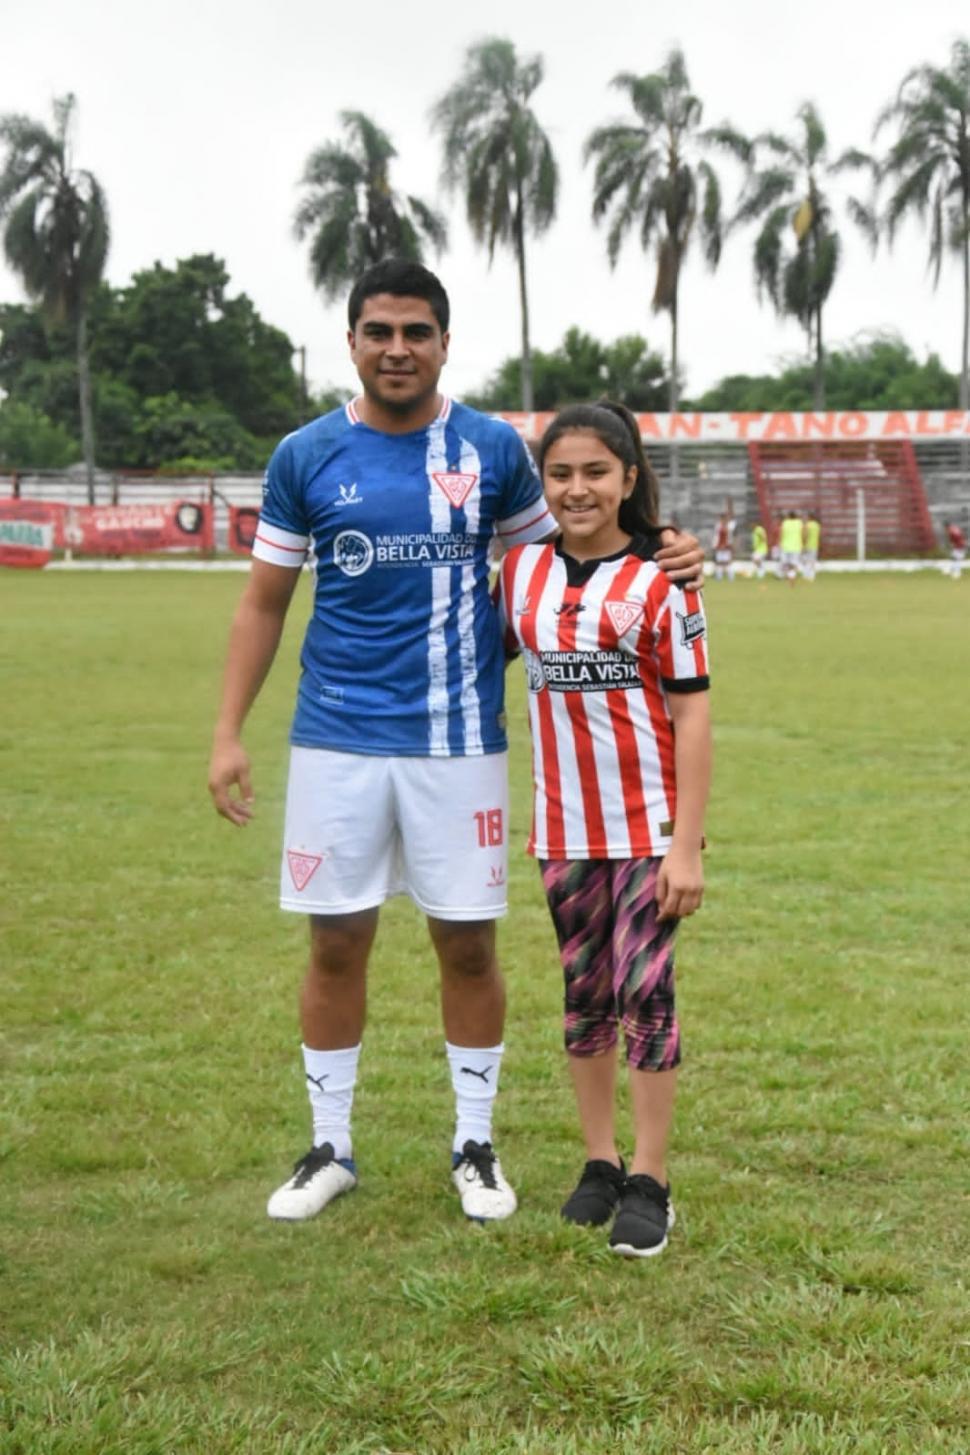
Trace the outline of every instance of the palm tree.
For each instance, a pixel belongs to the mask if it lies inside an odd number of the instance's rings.
[[[821,184],[821,178],[847,169],[868,167],[874,173],[875,163],[863,153],[852,148],[830,163],[826,130],[813,103],[805,102],[799,109],[800,134],[793,139],[769,131],[753,139],[754,157],[761,151],[771,152],[771,160],[762,168],[752,165],[735,218],[738,223],[763,219],[754,247],[754,275],[759,298],[767,294],[779,314],[795,317],[806,331],[810,352],[814,353],[814,407],[824,408],[823,308],[833,286],[841,255],[841,241],[833,221],[832,205]],[[851,196],[846,202],[849,214],[875,247],[877,232],[874,208]],[[785,247],[790,227],[794,240]]]
[[[891,121],[898,125],[897,139],[882,162],[881,175],[895,185],[886,207],[885,222],[890,244],[900,221],[910,212],[923,219],[930,213],[929,263],[933,271],[934,288],[938,284],[944,251],[948,249],[961,258],[963,275],[963,329],[959,404],[962,410],[970,409],[970,42],[964,39],[953,44],[949,70],[923,64],[906,74],[895,98],[877,119],[876,132]]]
[[[615,266],[625,237],[634,230],[644,251],[656,245],[657,267],[652,305],[653,312],[668,311],[671,320],[670,411],[677,412],[680,385],[678,333],[680,277],[695,227],[699,223],[705,258],[713,269],[719,262],[723,238],[720,181],[710,162],[698,154],[715,147],[726,149],[742,161],[748,161],[749,143],[728,125],[701,130],[702,103],[690,90],[684,55],[675,47],[659,71],[640,77],[626,71],[613,78],[612,85],[627,95],[636,117],[632,121],[611,123],[592,132],[585,145],[584,160],[595,158],[592,215],[597,224],[608,218],[607,253],[611,267]]]
[[[108,211],[104,193],[91,171],[73,169],[69,134],[75,107],[75,96],[69,94],[53,101],[54,127],[52,131],[22,115],[8,114],[0,118],[0,139],[8,148],[0,180],[0,218],[4,222],[3,243],[7,260],[22,279],[28,295],[39,300],[44,315],[53,323],[66,323],[75,330],[82,444],[90,501],[94,501],[94,436],[87,329],[88,305],[103,274],[109,243]]]
[[[300,183],[307,191],[295,214],[295,231],[300,240],[311,234],[310,269],[314,283],[331,301],[370,266],[390,256],[423,261],[423,238],[439,253],[448,243],[444,219],[417,196],[397,194],[390,186],[389,164],[398,154],[386,133],[360,111],[346,111],[339,113],[346,141],[326,144],[309,156]]]
[[[522,409],[534,409],[526,263],[526,234],[540,235],[554,220],[558,191],[558,170],[550,143],[528,102],[543,78],[544,66],[540,56],[519,61],[511,41],[492,37],[468,47],[462,76],[432,109],[432,123],[443,135],[443,182],[450,192],[463,188],[468,221],[476,241],[487,246],[490,264],[498,243],[513,248],[517,264],[520,294]]]

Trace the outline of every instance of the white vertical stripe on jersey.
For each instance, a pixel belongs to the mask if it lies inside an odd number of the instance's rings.
[[[448,727],[447,645],[445,631],[450,602],[450,567],[430,567],[432,600],[428,631],[429,715],[429,752],[431,756],[449,756]],[[444,493],[433,480],[433,473],[447,470],[444,420],[439,417],[429,426],[426,462],[432,532],[447,532],[451,525],[450,504]]]
[[[480,699],[477,690],[477,662],[475,628],[474,562],[462,567],[458,617],[459,651],[461,677],[460,694],[463,722],[465,753],[472,754],[482,753],[482,741]],[[469,536],[475,536],[479,531],[481,503],[481,459],[473,444],[461,438],[459,470],[463,473],[474,473],[478,478],[465,500],[463,507]]]
[[[563,816],[563,831],[566,844],[585,843],[587,836],[581,781],[575,736],[567,705],[567,694],[552,691],[546,686],[551,706],[551,718],[557,751]],[[566,585],[566,570],[562,558],[557,556],[554,560],[539,601],[531,603],[537,626],[537,640],[541,651],[555,651],[559,649],[558,624],[555,608],[561,601]],[[545,837],[545,819],[539,831]],[[538,712],[534,729],[539,730]]]
[[[621,776],[619,748],[607,703],[607,694],[597,694],[596,708],[587,717],[597,778],[603,790],[602,803],[607,846],[614,856],[630,858],[632,851],[626,817],[610,811],[610,798],[606,796],[609,786],[619,781]],[[588,584],[583,599],[588,609],[579,617],[576,642],[579,649],[594,650],[599,648],[603,601],[620,570],[627,565],[627,557],[618,561],[602,564]],[[639,572],[627,593],[628,597],[634,594],[633,586],[639,581]]]

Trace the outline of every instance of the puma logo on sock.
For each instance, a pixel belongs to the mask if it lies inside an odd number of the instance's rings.
[[[476,1070],[470,1067],[462,1066],[460,1069],[462,1074],[468,1074],[477,1077],[487,1084],[489,1072],[492,1068],[488,1067],[481,1071]]]
[[[325,1073],[319,1077],[313,1077],[308,1071],[306,1074],[306,1079],[316,1085],[321,1092],[321,1093],[325,1092],[324,1081],[329,1078],[329,1073]]]

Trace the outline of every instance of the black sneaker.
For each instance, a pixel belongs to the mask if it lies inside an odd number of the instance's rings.
[[[670,1201],[670,1186],[664,1187],[647,1174],[632,1174],[627,1178],[610,1238],[610,1247],[612,1251],[627,1257],[649,1257],[661,1253],[668,1242],[668,1232],[675,1220],[673,1207]]]
[[[619,1168],[604,1160],[591,1160],[586,1163],[579,1182],[561,1209],[561,1215],[566,1221],[583,1226],[599,1226],[609,1221],[614,1212],[626,1185],[626,1172],[622,1162]]]

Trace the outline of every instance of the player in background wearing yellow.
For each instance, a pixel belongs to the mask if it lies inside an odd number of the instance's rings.
[[[752,528],[751,539],[751,558],[757,580],[763,580],[765,576],[766,562],[768,551],[768,541],[767,532],[764,526],[759,522]]]
[[[780,532],[780,574],[793,585],[800,573],[804,539],[803,522],[794,510],[789,510],[781,521]]]
[[[803,538],[802,571],[806,581],[814,581],[816,577],[821,531],[821,524],[814,513],[805,511],[803,515]]]

